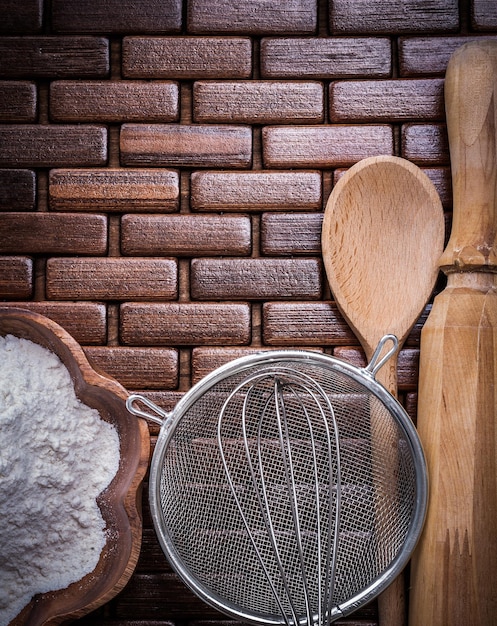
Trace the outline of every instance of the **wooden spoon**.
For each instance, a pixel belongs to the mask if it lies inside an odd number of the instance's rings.
[[[401,158],[392,156],[378,156],[362,160],[347,171],[334,187],[326,207],[322,231],[322,252],[327,275],[336,304],[358,338],[369,362],[380,339],[388,332],[397,336],[400,348],[423,310],[433,290],[438,273],[438,261],[443,250],[444,234],[443,210],[437,191],[426,175],[415,165]],[[404,580],[401,574],[379,598],[380,626],[402,626],[406,621]],[[375,376],[396,398],[397,394],[397,357],[395,354]]]

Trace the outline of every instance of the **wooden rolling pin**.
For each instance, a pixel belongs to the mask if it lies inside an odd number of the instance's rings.
[[[497,41],[483,40],[465,44],[454,53],[447,68],[445,87],[446,110],[453,184],[453,223],[451,236],[439,264],[447,276],[447,287],[436,298],[421,335],[418,428],[426,453],[430,483],[430,502],[425,528],[412,562],[409,626],[497,626],[497,243],[497,171],[496,148],[497,92]]]

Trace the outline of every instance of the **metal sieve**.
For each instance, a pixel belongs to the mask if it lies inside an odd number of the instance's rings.
[[[422,529],[427,505],[427,480],[425,458],[415,429],[401,405],[375,378],[375,374],[398,347],[394,335],[384,337],[366,368],[359,368],[324,354],[304,351],[271,351],[240,358],[214,371],[194,386],[168,414],[141,395],[131,395],[126,402],[129,412],[162,424],[151,465],[149,494],[152,517],[162,549],[179,576],[200,598],[229,616],[255,624],[328,624],[354,611],[380,593],[406,565]],[[394,346],[383,356],[385,344],[390,340]]]

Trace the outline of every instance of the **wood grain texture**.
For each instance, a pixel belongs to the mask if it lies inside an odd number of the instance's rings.
[[[47,260],[46,280],[47,299],[56,300],[78,299],[83,300],[141,300],[174,299],[177,295],[177,263],[171,259],[78,258],[54,257]]]
[[[0,297],[8,299],[23,298],[30,298],[33,287],[33,263],[31,258],[19,256],[0,256]]]
[[[246,211],[302,209],[316,210],[321,208],[322,198],[322,185],[320,172],[314,171],[293,171],[283,172],[258,170],[247,172],[226,172],[220,171],[194,172],[191,177],[191,209],[204,211],[209,210],[221,211],[238,210]]]
[[[115,347],[86,347],[84,351],[89,361],[95,369],[102,370],[117,380],[125,387],[135,389],[175,389],[178,382],[178,369],[179,365],[178,352],[172,349],[162,348],[137,348]]]
[[[495,119],[497,108],[497,41],[466,43],[452,55],[446,74],[446,105],[454,199],[452,232],[439,264],[447,276],[447,287],[435,298],[431,312],[422,331],[418,407],[418,428],[425,450],[430,476],[430,505],[423,534],[413,559],[410,620],[413,626],[431,623],[443,626],[458,622],[477,626],[497,624],[496,570],[497,550],[495,531],[497,524],[497,462],[495,389],[497,380],[497,220],[496,170],[497,150]]]
[[[81,0],[77,2],[70,0],[52,0],[52,20],[54,31],[61,33],[79,32],[84,33],[127,33],[132,23],[132,30],[137,33],[165,33],[178,32],[182,24],[182,0],[147,0],[146,11],[141,3],[137,3],[133,0],[106,0],[105,4],[97,0]]]
[[[375,37],[311,38],[297,38],[279,37],[279,38],[262,38],[260,51],[261,59],[261,77],[266,78],[311,78],[324,79],[362,77],[389,77],[391,70],[391,44],[388,38]]]
[[[91,78],[106,77],[109,72],[110,64],[108,40],[102,37],[82,37],[78,36],[70,37],[26,36],[28,37],[1,37],[0,42],[0,76],[8,78],[12,77],[21,78],[27,77],[46,78]]]
[[[177,121],[179,114],[179,95],[178,84],[171,82],[116,81],[53,81],[50,86],[50,114],[53,121],[78,122],[128,122],[139,121],[163,123]]]
[[[438,273],[438,260],[444,245],[444,225],[442,205],[435,188],[426,175],[415,165],[399,157],[383,156],[363,160],[350,169],[336,184],[326,205],[322,234],[323,258],[330,287],[340,310],[362,345],[369,363],[381,338],[388,333],[396,336],[400,349],[423,310],[434,288]],[[380,622],[388,626],[400,626],[407,623],[407,611],[404,577],[401,573],[378,598]],[[397,352],[377,373],[376,377],[395,398],[398,392]],[[382,471],[396,481],[397,463],[393,458],[391,463],[385,463]],[[351,271],[350,262],[355,257],[355,266]],[[422,503],[422,496],[418,496],[418,502]]]
[[[249,127],[228,125],[182,125],[178,124],[164,125],[149,125],[125,124],[121,127],[120,142],[121,160],[124,165],[140,165],[202,167],[249,167],[252,159],[252,135]]]
[[[404,33],[453,32],[457,30],[459,26],[458,0],[334,0],[330,5],[330,31],[335,34],[346,33]]]
[[[0,122],[32,122],[36,121],[37,109],[37,97],[36,84],[31,82],[23,81],[0,81]]]
[[[292,0],[276,5],[269,0],[239,0],[235,2],[228,0],[219,0],[214,4],[208,0],[191,0],[188,4],[187,25],[188,31],[192,33],[216,33],[220,32],[262,34],[278,34],[283,33],[304,34],[313,34],[317,25],[317,0]]]
[[[29,211],[33,209],[35,205],[36,183],[36,176],[34,172],[30,170],[18,169],[0,170],[0,211]]]
[[[0,6],[0,33],[11,34],[15,33],[24,34],[33,34],[38,32],[42,29],[43,7],[43,0],[24,0],[22,3],[17,0],[3,0]]]
[[[59,211],[142,211],[171,212],[177,210],[179,203],[179,173],[173,170],[139,169],[107,169],[52,169],[49,173],[49,203],[51,209]]]
[[[121,250],[124,255],[139,256],[188,256],[247,255],[251,253],[252,231],[250,219],[243,216],[223,216],[185,215],[163,216],[124,215],[121,224]]]
[[[323,84],[316,82],[248,81],[196,81],[193,90],[193,113],[195,122],[214,122],[262,124],[275,123],[318,123],[324,120],[324,93]]]
[[[471,7],[472,7],[471,22],[474,29],[480,31],[491,31],[497,29],[497,5],[491,0],[472,0]]]
[[[251,334],[250,308],[247,304],[207,303],[125,303],[120,306],[120,333],[122,342],[126,345],[160,346],[191,345],[245,345],[249,343]]]
[[[290,259],[286,260],[249,258],[251,259],[193,259],[191,263],[191,294],[194,299],[242,299],[246,300],[285,299],[297,299],[301,298],[318,299],[321,294],[321,267],[318,259]]]
[[[65,254],[104,255],[107,251],[107,241],[108,235],[107,218],[102,215],[84,215],[37,213],[25,212],[21,213],[10,212],[0,214],[0,253],[45,254]]]
[[[301,302],[297,303],[275,302],[268,302],[263,305],[263,343],[270,346],[296,346],[349,345],[357,342],[350,328],[339,311],[334,302]]]
[[[76,341],[83,345],[103,345],[107,338],[107,313],[105,305],[101,303],[77,302],[51,302],[41,301],[15,302],[2,303],[2,307],[11,306],[28,310],[42,315],[51,319],[69,332]]]
[[[362,125],[349,126],[341,125],[329,126],[280,127],[263,127],[263,158],[265,167],[283,168],[294,167],[308,168],[349,166],[363,158],[376,155],[393,153],[393,136],[392,127],[385,125],[376,125],[372,126]]]
[[[199,381],[208,374],[221,366],[239,358],[264,351],[264,348],[251,348],[247,347],[233,348],[221,348],[202,347],[193,349],[192,354],[192,383],[194,384]]]
[[[265,255],[282,255],[321,254],[321,243],[322,213],[286,213],[282,214],[264,213],[261,218],[261,252]]]
[[[403,126],[401,132],[401,151],[404,158],[420,165],[433,165],[431,164],[445,165],[449,165],[449,151],[447,135],[445,125],[437,124],[426,124],[408,123]]]
[[[443,93],[443,79],[401,80],[397,79],[378,81],[344,81],[331,83],[329,90],[330,112],[330,120],[334,122],[375,121],[381,120],[400,121],[415,119],[422,120],[442,120],[444,116]]]
[[[249,37],[197,37],[193,36],[177,37],[125,37],[123,41],[123,76],[127,78],[169,78],[178,79],[249,78],[252,70],[252,43]]]
[[[25,167],[43,167],[100,166],[105,164],[107,159],[107,130],[104,126],[88,125],[45,125],[14,124],[10,125],[0,125],[0,166]]]
[[[399,64],[401,76],[410,77],[418,76],[427,74],[432,75],[445,75],[448,62],[452,54],[462,45],[468,41],[482,37],[459,37],[455,36],[451,37],[401,37],[398,42],[399,50]]]

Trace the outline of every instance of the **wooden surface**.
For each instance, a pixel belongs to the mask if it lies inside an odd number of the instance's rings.
[[[46,593],[36,598],[24,608],[13,622],[14,626],[40,626],[44,624],[56,624],[82,616],[107,602],[122,590],[133,572],[140,552],[142,533],[141,502],[141,486],[148,464],[150,447],[148,429],[143,420],[131,420],[125,406],[127,391],[113,379],[99,374],[91,367],[79,345],[64,329],[49,319],[33,312],[14,308],[0,308],[0,335],[10,334],[30,340],[55,353],[70,372],[77,397],[84,403],[98,410],[102,418],[114,425],[119,435],[121,460],[118,471],[109,488],[100,496],[101,511],[107,526],[107,541],[95,570],[66,589]]]
[[[410,617],[410,626],[465,624],[469,626],[489,626],[497,624],[497,540],[497,445],[496,441],[497,407],[495,392],[497,381],[497,258],[496,254],[497,210],[496,184],[497,46],[495,42],[467,44],[454,53],[446,74],[446,101],[454,193],[454,212],[452,234],[439,264],[447,275],[447,287],[434,301],[433,308],[422,331],[419,390],[418,427],[425,448],[430,476],[430,505],[422,538],[413,560]]]
[[[277,3],[266,0],[207,1],[165,0],[5,0],[0,3],[0,81],[14,83],[0,95],[0,242],[8,227],[10,252],[0,252],[0,301],[7,307],[20,306],[47,316],[63,326],[83,347],[94,368],[103,368],[129,390],[143,393],[168,410],[214,365],[240,351],[276,348],[311,348],[363,365],[366,361],[361,345],[337,307],[322,267],[320,232],[325,205],[334,185],[360,158],[388,153],[406,158],[423,168],[441,196],[448,230],[453,206],[446,124],[431,96],[440,88],[450,54],[465,41],[497,36],[496,3],[492,0],[311,0]],[[144,532],[139,562],[127,586],[116,597],[81,620],[87,626],[226,626],[226,618],[198,601],[171,571],[156,538],[144,489]],[[204,127],[225,128],[226,122],[195,123],[194,108],[215,121],[217,100],[204,98],[200,104],[194,82],[247,83],[245,110],[252,109],[254,122],[228,124],[239,129],[244,142],[238,160],[228,158],[230,147],[220,131],[211,133],[211,150],[206,150]],[[174,260],[178,288],[157,294],[150,281],[133,285],[133,298],[121,271],[108,290],[75,270],[56,286],[53,280],[66,261],[84,268],[90,258],[98,275],[108,275],[108,259],[148,261],[156,257]],[[288,122],[275,119],[272,83],[319,83],[324,95],[318,121],[302,124],[296,115]],[[398,360],[399,399],[414,421],[417,415],[419,335],[430,309],[428,304],[407,338]],[[296,260],[311,260],[313,299],[299,291],[279,296],[281,259],[290,272]],[[222,261],[223,280],[209,284],[210,300],[193,299],[191,261],[205,258]],[[127,82],[175,83],[163,108],[166,120],[177,110],[177,122],[136,121],[156,111],[160,103],[147,101],[154,88],[125,90]],[[378,626],[376,602],[336,625]],[[230,263],[239,277],[245,263],[252,300],[229,289]],[[64,117],[78,111],[86,118],[104,116],[106,121],[55,121],[53,112]],[[106,83],[103,100],[84,98],[91,82]],[[87,216],[89,221],[51,220],[60,213]],[[254,258],[271,262],[251,279]],[[92,237],[87,223],[98,223],[104,232]],[[414,100],[405,79],[422,88]],[[43,238],[28,230],[45,223]],[[30,96],[21,104],[19,82]],[[130,125],[141,143],[131,146]],[[224,120],[230,102],[222,101]],[[18,229],[9,215],[17,212]],[[310,273],[297,270],[305,282]],[[12,121],[13,110],[24,120]],[[123,114],[123,89],[128,109]],[[153,449],[157,432],[151,427]],[[364,92],[354,89],[364,81]]]
[[[437,262],[443,247],[444,226],[442,205],[433,185],[417,166],[396,157],[383,156],[364,160],[355,165],[339,180],[328,201],[323,222],[322,249],[327,276],[338,307],[359,339],[369,361],[381,338],[387,334],[395,334],[401,347],[424,308],[433,290],[438,272]],[[400,626],[406,622],[406,608],[403,576],[399,576],[379,598],[379,621],[386,626]],[[397,355],[393,355],[376,377],[393,395],[397,397]]]

